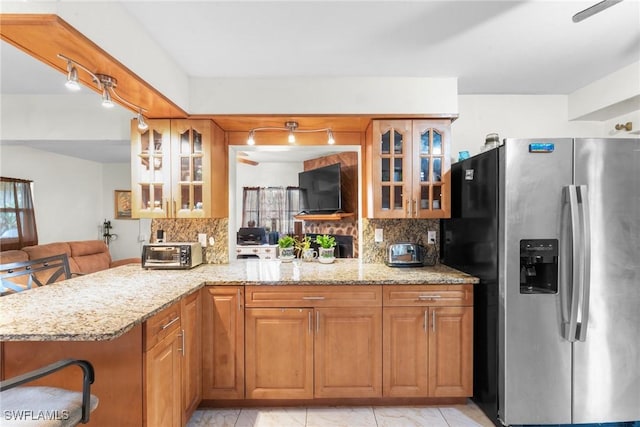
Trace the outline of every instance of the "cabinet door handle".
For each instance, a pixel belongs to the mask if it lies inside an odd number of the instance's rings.
[[[242,298],[241,291],[238,287],[237,292],[238,306],[238,310],[242,310],[242,304],[241,300]]]
[[[323,296],[303,296],[302,300],[323,300],[326,298]]]
[[[180,320],[180,318],[179,316],[170,321],[166,324],[161,327],[161,331],[165,330],[166,329],[172,325],[174,323]]]
[[[423,328],[425,333],[429,332],[428,331],[428,310],[425,310],[424,313],[424,317]]]
[[[185,350],[185,331],[186,330],[182,329],[180,334],[179,335],[181,338],[181,348],[179,348],[179,352],[180,350],[183,356],[185,356],[186,355]]]
[[[405,207],[406,215],[410,217],[412,216],[411,211],[411,205],[410,200],[407,199],[405,203],[406,209]]]
[[[414,212],[414,216],[418,217],[418,200],[416,199],[413,200],[415,208]]]
[[[436,330],[436,312],[434,309],[432,312],[432,330],[435,334]]]
[[[441,296],[439,295],[419,295],[418,298],[418,300],[423,301],[427,301],[441,298]]]

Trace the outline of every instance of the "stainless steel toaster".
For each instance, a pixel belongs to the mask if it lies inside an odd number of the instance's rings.
[[[427,257],[427,252],[425,248],[419,244],[406,242],[397,243],[389,244],[387,248],[387,256],[385,262],[386,265],[393,267],[418,267],[426,265],[425,261]]]

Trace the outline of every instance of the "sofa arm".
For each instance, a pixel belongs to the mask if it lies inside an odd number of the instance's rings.
[[[110,267],[111,268],[129,264],[140,264],[141,266],[141,258],[126,258],[124,259],[117,260],[111,262]]]

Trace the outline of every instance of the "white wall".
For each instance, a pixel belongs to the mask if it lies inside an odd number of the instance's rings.
[[[32,180],[34,184],[34,203],[39,243],[47,243],[60,241],[96,239],[101,238],[100,228],[103,210],[103,164],[50,153],[38,150],[16,146],[1,146],[1,150],[0,173],[4,176]]]
[[[459,117],[452,125],[452,143],[451,156],[457,161],[459,151],[467,150],[472,155],[479,153],[488,133],[498,133],[501,139],[508,137],[536,138],[547,137],[610,137],[603,122],[595,121],[568,121],[568,101],[567,96],[561,95],[459,95]]]
[[[110,246],[111,255],[113,260],[140,256],[142,246],[137,237],[142,234],[148,237],[150,230],[150,220],[114,220],[114,189],[130,189],[130,164],[103,164],[14,145],[1,145],[0,150],[0,172],[2,176],[32,180],[34,184],[34,203],[39,244],[64,241],[102,239],[102,224],[105,219],[111,221],[113,227],[112,232],[118,235],[118,239],[112,242]]]
[[[103,219],[111,221],[112,228],[111,233],[117,235],[116,239],[111,241],[110,245],[110,252],[113,260],[140,256],[143,242],[148,244],[151,226],[151,219],[135,219],[119,220],[114,218],[115,214],[115,190],[131,190],[131,167],[129,163],[123,164],[103,164]]]

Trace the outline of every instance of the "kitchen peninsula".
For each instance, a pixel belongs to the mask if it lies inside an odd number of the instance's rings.
[[[143,270],[139,265],[128,265],[72,279],[49,286],[0,298],[0,339],[2,343],[2,374],[7,378],[65,356],[90,359],[96,370],[96,381],[92,390],[101,400],[90,425],[152,425],[171,405],[153,405],[153,400],[163,398],[156,394],[181,387],[162,388],[167,376],[162,360],[150,357],[163,342],[176,344],[175,354],[195,361],[188,370],[183,369],[173,381],[190,383],[196,397],[177,396],[179,410],[172,417],[184,426],[194,407],[255,399],[256,405],[270,399],[300,399],[307,404],[319,398],[389,399],[402,396],[428,398],[470,396],[473,286],[478,279],[444,266],[393,269],[381,264],[364,264],[357,260],[338,260],[329,266],[317,263],[282,263],[272,260],[242,260],[220,265],[203,265],[188,271]],[[286,314],[284,321],[298,328],[311,348],[304,347],[306,374],[292,378],[288,392],[277,382],[270,385],[261,370],[260,354],[274,349],[264,347],[266,341],[287,339],[277,331],[285,329],[276,314]],[[344,355],[350,343],[332,344],[323,331],[331,331],[333,338],[369,343],[364,351],[371,363],[357,363],[370,371],[357,370],[362,384],[347,385],[331,377],[333,368],[347,357],[362,361],[352,354]],[[396,366],[388,365],[421,342],[423,363],[413,363],[417,370],[406,375],[396,369],[409,360],[398,359]],[[438,384],[437,374],[452,371],[445,366],[453,364],[462,389],[457,390],[455,384]],[[460,353],[452,355],[438,354],[439,331],[460,335],[441,349]],[[423,337],[406,343],[410,325],[424,331]],[[424,386],[402,384],[409,378],[417,380],[422,376],[431,384]],[[59,375],[53,380],[56,384],[79,383]],[[274,359],[268,371],[284,365]],[[393,352],[396,344],[403,344],[404,352]],[[400,333],[392,342],[387,331]],[[174,363],[167,372],[176,376]],[[226,336],[232,329],[238,336]],[[182,320],[168,326],[176,317]]]

